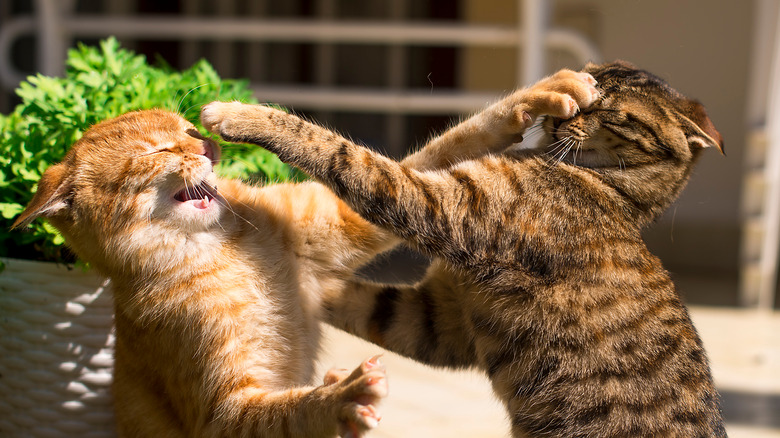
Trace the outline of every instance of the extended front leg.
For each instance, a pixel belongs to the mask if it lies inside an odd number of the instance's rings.
[[[557,118],[566,119],[573,117],[581,108],[586,108],[593,104],[599,97],[595,79],[589,74],[564,69],[549,77],[542,80],[527,88],[518,90],[433,139],[420,150],[404,159],[403,164],[418,170],[426,170],[448,167],[460,161],[477,158],[492,153],[499,153],[513,144],[521,142],[527,129],[532,126],[537,118],[542,115],[550,115]]]
[[[323,385],[318,387],[296,388],[280,391],[268,391],[252,385],[234,390],[227,398],[219,402],[210,416],[212,420],[197,436],[276,437],[307,437],[330,438],[338,435],[345,438],[360,438],[369,430],[377,426],[381,417],[377,407],[380,400],[387,395],[388,387],[384,366],[375,357],[365,361],[352,372],[332,370],[326,374]]]
[[[230,141],[258,144],[277,154],[282,161],[295,165],[324,183],[364,218],[387,229],[429,253],[443,256],[458,263],[479,263],[472,258],[478,253],[471,245],[481,243],[472,239],[462,240],[466,233],[456,228],[464,222],[453,223],[451,214],[464,199],[483,201],[472,178],[462,172],[446,174],[416,171],[415,167],[422,167],[437,154],[448,158],[468,156],[473,146],[467,134],[474,127],[479,133],[497,136],[487,149],[507,147],[528,127],[529,119],[541,114],[570,117],[582,106],[592,104],[598,97],[589,75],[564,71],[510,96],[464,124],[451,130],[447,136],[463,137],[463,141],[435,140],[428,146],[401,164],[356,144],[333,132],[281,111],[263,106],[214,102],[204,107],[201,117],[204,127]],[[485,206],[477,202],[473,208]],[[484,144],[479,153],[485,154]]]
[[[420,245],[441,240],[446,237],[432,227],[426,233],[417,227],[421,224],[443,218],[440,199],[448,189],[441,175],[418,172],[379,154],[356,144],[333,132],[276,109],[258,105],[213,102],[202,109],[201,119],[205,127],[228,141],[258,144],[277,154],[282,161],[296,166],[325,184],[364,218],[389,230],[403,239],[416,239]]]

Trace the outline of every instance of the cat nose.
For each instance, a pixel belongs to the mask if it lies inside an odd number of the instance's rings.
[[[216,164],[217,160],[218,160],[219,150],[218,146],[215,143],[208,140],[201,141],[201,145],[203,152],[200,154],[209,159],[212,163]]]

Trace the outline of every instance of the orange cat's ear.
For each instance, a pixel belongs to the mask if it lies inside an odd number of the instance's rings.
[[[68,170],[65,164],[60,163],[50,167],[45,171],[38,184],[38,188],[33,198],[24,210],[14,222],[11,228],[16,228],[26,226],[39,216],[51,216],[67,208],[69,204],[68,202],[69,190],[67,181]]]
[[[708,116],[702,104],[696,101],[690,101],[687,109],[685,112],[683,121],[687,126],[687,136],[689,144],[699,147],[716,147],[725,156],[723,139],[721,135],[715,128],[711,120]]]

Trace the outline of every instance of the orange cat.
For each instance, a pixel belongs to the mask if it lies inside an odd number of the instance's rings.
[[[384,370],[375,358],[366,361],[349,376],[334,371],[325,376],[325,386],[305,386],[312,380],[319,337],[319,291],[338,273],[348,273],[392,242],[381,231],[365,222],[321,186],[313,183],[255,188],[236,181],[219,180],[211,170],[219,155],[217,144],[200,136],[194,126],[174,113],[154,110],[130,113],[92,127],[72,148],[63,162],[47,169],[32,202],[16,222],[21,225],[42,214],[58,228],[76,253],[112,280],[115,304],[116,340],[114,394],[120,436],[162,437],[187,436],[335,436],[339,429],[357,436],[379,420],[375,405],[388,392]]]
[[[113,280],[116,318],[116,354],[113,390],[120,436],[164,437],[187,436],[283,436],[288,437],[359,436],[378,423],[377,403],[388,392],[384,368],[372,357],[350,374],[331,370],[322,386],[310,387],[320,335],[318,321],[323,296],[343,290],[355,269],[399,240],[361,218],[323,186],[313,183],[275,185],[260,188],[216,177],[212,169],[220,153],[215,143],[200,136],[194,126],[174,113],[153,110],[130,113],[94,126],[74,145],[62,162],[46,170],[36,194],[14,225],[21,226],[42,215],[60,230],[76,254]],[[430,143],[406,162],[416,168],[436,168],[461,159],[504,149],[540,113],[568,114],[593,102],[596,94],[590,75],[564,72],[512,97],[524,110],[506,114],[517,123],[511,134],[491,130],[494,124],[466,121]]]

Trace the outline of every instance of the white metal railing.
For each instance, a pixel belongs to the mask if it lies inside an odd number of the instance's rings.
[[[6,87],[15,87],[24,77],[10,63],[10,49],[14,41],[22,35],[37,34],[39,44],[39,71],[48,75],[58,75],[62,73],[67,45],[72,38],[109,36],[142,38],[149,39],[254,41],[332,43],[443,46],[484,46],[525,48],[518,52],[518,83],[529,83],[544,75],[544,49],[559,49],[569,52],[580,62],[597,61],[601,58],[594,46],[578,34],[568,30],[546,28],[546,12],[549,2],[542,0],[518,0],[518,9],[525,25],[521,28],[511,27],[399,22],[340,22],[325,20],[273,20],[234,18],[195,18],[90,16],[71,14],[72,1],[36,0],[36,16],[15,18],[0,29],[0,80]],[[264,98],[287,105],[309,108],[347,109],[355,111],[405,112],[414,113],[446,113],[471,111],[482,106],[491,96],[484,94],[450,94],[437,97],[377,90],[339,91],[329,88],[319,90],[262,86],[255,83],[256,90],[262,90]]]
[[[742,239],[740,300],[743,305],[768,310],[773,309],[777,286],[778,254],[780,247],[780,7],[775,0],[758,0],[756,4],[755,26],[752,74],[748,105],[748,123],[752,130],[747,142],[742,202],[743,226]]]

